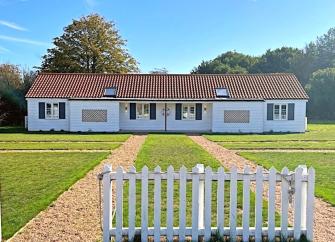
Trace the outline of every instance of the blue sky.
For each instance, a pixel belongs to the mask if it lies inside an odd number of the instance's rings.
[[[0,0],[0,63],[8,62],[21,65],[24,69],[40,65],[41,58],[52,45],[52,39],[62,34],[63,28],[73,20],[90,13],[99,13],[109,20],[114,21],[122,36],[128,41],[127,46],[130,52],[140,64],[141,72],[145,73],[156,68],[166,67],[170,73],[188,73],[203,60],[211,59],[228,50],[234,50],[253,55],[260,55],[267,49],[271,49],[283,46],[302,47],[310,41],[323,34],[330,28],[335,26],[335,0],[200,0],[89,0]]]

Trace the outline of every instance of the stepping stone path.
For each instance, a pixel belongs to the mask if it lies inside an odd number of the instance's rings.
[[[314,224],[314,241],[317,242],[334,241],[335,235],[335,207],[334,207],[318,198],[315,199]],[[233,151],[225,148],[214,142],[208,140],[202,136],[193,135],[189,136],[192,140],[198,144],[211,154],[222,163],[223,166],[229,169],[233,166],[237,167],[239,171],[243,171],[244,166],[249,165],[253,171],[256,169],[257,165],[251,161],[248,160],[240,156]],[[277,186],[276,193],[276,208],[280,208],[280,200],[277,198],[280,198],[280,188],[281,187]],[[293,225],[293,216],[292,209],[289,209],[289,223]],[[263,196],[266,197],[268,191],[266,185],[264,187],[264,192]],[[252,184],[251,188],[254,192],[255,188],[255,184]]]
[[[134,162],[138,152],[145,140],[146,135],[133,135],[119,147],[112,151],[111,155],[92,170],[83,178],[78,181],[67,191],[60,195],[56,201],[51,204],[48,208],[40,213],[15,235],[12,237],[11,241],[41,241],[45,242],[50,241],[69,241],[73,242],[80,241],[93,241],[91,242],[101,241],[102,235],[100,228],[99,199],[99,191],[98,187],[97,174],[102,171],[104,164],[112,164],[113,167],[122,166],[128,169]]]

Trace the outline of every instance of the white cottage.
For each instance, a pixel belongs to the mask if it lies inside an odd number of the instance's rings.
[[[133,131],[200,132],[246,133],[281,132],[304,132],[306,128],[306,104],[308,97],[296,77],[292,74],[276,74],[216,75],[206,74],[202,75],[186,74],[52,74],[39,74],[33,85],[26,96],[28,107],[28,131],[42,131],[59,130],[74,132],[80,131],[105,132]]]

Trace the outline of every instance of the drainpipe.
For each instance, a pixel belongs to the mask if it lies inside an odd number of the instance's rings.
[[[167,130],[167,103],[165,103],[164,113],[165,123],[165,133]]]

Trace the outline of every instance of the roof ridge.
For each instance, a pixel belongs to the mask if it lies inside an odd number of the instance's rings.
[[[293,73],[284,72],[280,73],[250,73],[230,74],[228,73],[220,74],[213,73],[209,74],[198,74],[178,73],[166,73],[168,74],[161,73],[163,74],[155,73],[60,73],[46,72],[42,72],[37,75],[116,75],[125,76],[130,75],[151,76],[261,76],[282,75],[296,75]]]

